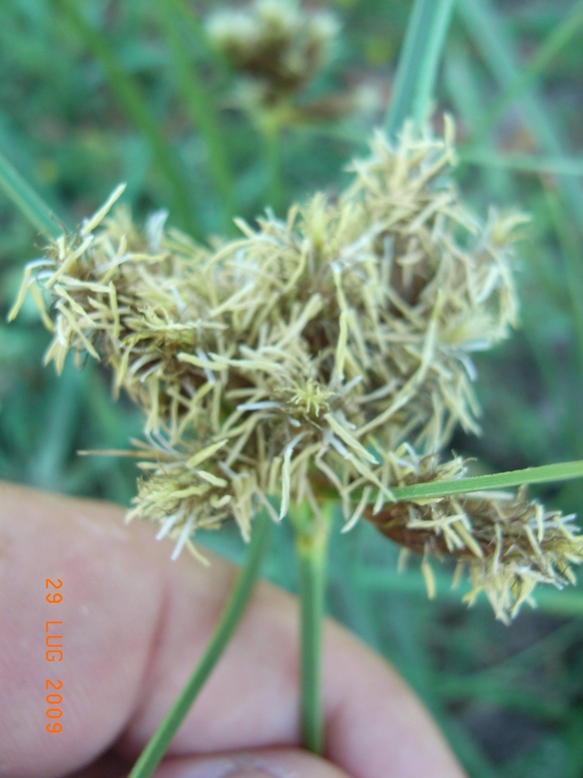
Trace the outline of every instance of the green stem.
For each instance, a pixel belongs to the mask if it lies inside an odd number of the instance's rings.
[[[267,202],[277,216],[283,204],[283,189],[281,159],[281,143],[280,145],[282,127],[274,110],[273,115],[266,113],[264,117],[259,117],[258,126],[263,137],[267,180]]]
[[[0,151],[0,186],[6,194],[35,228],[41,231],[47,231],[56,237],[62,234],[63,230],[59,225],[64,224],[63,220],[48,206],[4,156]]]
[[[268,165],[268,181],[267,196],[268,202],[277,216],[282,206],[282,187],[281,164],[279,142],[280,135],[277,129],[271,131],[265,136]]]
[[[386,120],[386,132],[392,136],[398,134],[406,120],[411,118],[418,127],[424,122],[433,92],[438,68],[455,0],[416,0],[410,16],[404,42],[395,77],[392,96]]]
[[[301,723],[303,748],[321,756],[324,746],[322,706],[321,695],[321,671],[322,631],[325,608],[326,561],[329,532],[329,521],[319,522],[312,517],[307,518],[303,515],[291,517],[294,523],[298,566],[301,619]]]
[[[252,537],[245,561],[217,627],[198,665],[181,693],[140,756],[128,778],[149,778],[156,768],[173,738],[230,640],[249,602],[259,571],[261,562],[268,548],[272,521],[265,514],[261,514],[256,520]]]

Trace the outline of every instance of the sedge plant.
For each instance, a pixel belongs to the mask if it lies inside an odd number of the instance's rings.
[[[316,753],[325,753],[320,695],[321,630],[325,604],[326,558],[335,506],[341,506],[347,533],[358,521],[368,521],[407,554],[418,553],[430,597],[434,589],[430,558],[455,560],[457,578],[468,575],[470,604],[484,591],[499,619],[509,623],[540,582],[560,588],[575,579],[571,567],[583,562],[583,543],[572,517],[548,509],[526,495],[526,483],[583,476],[583,462],[475,478],[467,476],[468,465],[461,457],[444,458],[443,451],[456,425],[477,433],[472,355],[507,338],[518,317],[514,277],[515,247],[527,218],[518,210],[476,216],[456,188],[451,173],[456,161],[454,122],[445,117],[443,135],[435,135],[426,118],[453,2],[417,0],[413,9],[385,128],[373,134],[368,155],[350,163],[351,182],[335,197],[316,191],[279,218],[270,209],[252,225],[237,219],[238,236],[202,242],[167,224],[168,212],[156,211],[140,226],[121,203],[123,185],[116,188],[103,207],[73,230],[63,227],[6,163],[1,169],[4,186],[37,226],[50,232],[41,258],[29,264],[10,318],[15,317],[29,292],[53,336],[45,358],[60,372],[71,350],[79,362],[90,356],[112,371],[114,394],[125,393],[144,415],[144,436],[128,454],[138,458],[141,474],[129,519],[138,517],[156,523],[159,537],[175,537],[174,558],[188,547],[198,556],[196,533],[235,521],[249,547],[248,559],[207,652],[132,773],[132,778],[150,776],[241,618],[257,574],[271,524],[290,520],[295,534],[301,594],[302,744]],[[323,50],[335,28],[327,16],[303,22],[299,8],[263,0],[234,26],[216,17],[208,27],[234,65],[262,80],[252,93],[266,115],[278,117],[324,59]]]

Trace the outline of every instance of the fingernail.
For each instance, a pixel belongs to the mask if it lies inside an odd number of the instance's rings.
[[[192,767],[185,768],[177,773],[176,778],[227,778],[233,775],[233,770],[237,768],[231,759],[223,758],[219,759],[213,759],[205,760],[204,762]]]
[[[270,765],[264,765],[254,759],[247,761],[239,757],[235,759],[229,758],[211,758],[199,763],[195,766],[185,767],[172,774],[173,778],[289,778],[289,773],[284,773]]]

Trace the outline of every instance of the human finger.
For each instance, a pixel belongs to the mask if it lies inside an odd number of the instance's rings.
[[[120,509],[100,503],[69,500],[3,485],[0,489],[0,548],[4,549],[0,567],[0,585],[11,586],[11,597],[0,604],[2,623],[10,626],[0,638],[2,683],[11,705],[0,711],[0,738],[7,741],[0,765],[13,777],[58,775],[87,763],[114,742],[118,753],[131,762],[145,744],[185,682],[207,642],[233,582],[236,570],[216,557],[208,569],[185,557],[171,563],[167,544],[154,543],[150,526],[122,524]],[[259,586],[237,634],[170,747],[170,755],[179,756],[281,745],[298,746],[297,604],[294,598],[266,584]],[[458,777],[462,773],[417,699],[387,665],[337,625],[327,624],[325,636],[323,692],[328,757],[356,778],[415,775],[428,770],[434,776]],[[46,674],[58,669],[63,681],[63,731],[57,735],[46,732],[42,694]],[[47,617],[62,622],[64,659],[49,667],[38,643],[44,644]],[[56,605],[45,603],[46,577],[63,580],[63,602]]]

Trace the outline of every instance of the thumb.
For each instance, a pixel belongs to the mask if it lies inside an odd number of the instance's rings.
[[[164,761],[155,773],[155,778],[290,778],[294,777],[309,778],[349,778],[347,773],[321,758],[299,749],[287,748],[278,749],[260,749],[244,752],[232,752],[222,755],[169,759]]]

